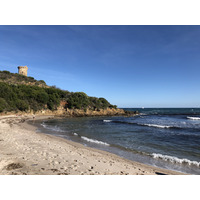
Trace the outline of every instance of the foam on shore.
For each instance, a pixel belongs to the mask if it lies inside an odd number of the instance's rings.
[[[40,124],[42,125],[42,126],[47,129],[58,132],[65,132],[65,131],[61,129],[61,128],[56,125],[57,126],[52,126],[46,125],[44,122]]]
[[[153,158],[157,159],[161,159],[165,161],[169,161],[169,162],[182,164],[193,165],[197,167],[200,167],[200,162],[194,161],[192,161],[188,159],[182,159],[172,156],[165,155],[153,153],[152,156]]]
[[[93,139],[88,138],[83,136],[81,136],[82,139],[88,142],[90,142],[103,145],[110,146],[109,144],[104,142]]]

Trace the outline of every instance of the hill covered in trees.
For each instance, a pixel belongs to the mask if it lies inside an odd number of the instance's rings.
[[[26,112],[31,110],[34,112],[41,110],[48,110],[55,111],[62,104],[65,109],[77,109],[98,111],[102,109],[114,108],[116,110],[117,106],[111,104],[104,98],[90,97],[83,92],[71,92],[53,87],[47,86],[44,81],[38,81],[33,78],[11,73],[7,71],[0,71],[0,112],[13,112],[24,111]]]

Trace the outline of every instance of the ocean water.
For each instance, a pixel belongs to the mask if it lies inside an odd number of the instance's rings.
[[[129,117],[88,117],[76,118],[56,119],[37,122],[39,130],[49,134],[58,136],[81,143],[87,146],[111,152],[128,159],[159,167],[192,174],[200,174],[200,108],[167,108],[147,108],[142,109],[134,108],[127,109],[128,110],[138,110],[140,115]]]

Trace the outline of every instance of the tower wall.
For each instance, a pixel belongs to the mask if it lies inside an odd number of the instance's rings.
[[[18,66],[18,73],[22,75],[27,76],[27,72],[28,68],[27,66]]]

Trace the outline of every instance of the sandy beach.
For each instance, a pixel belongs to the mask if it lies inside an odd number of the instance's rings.
[[[183,174],[178,172],[158,168],[140,163],[127,160],[113,154],[103,151],[87,147],[81,144],[77,143],[61,138],[37,132],[35,127],[27,123],[27,121],[33,119],[33,116],[20,116],[11,115],[7,116],[0,116],[0,174],[3,175],[158,175],[166,174],[170,175]],[[36,120],[52,118],[54,116],[36,116]]]

